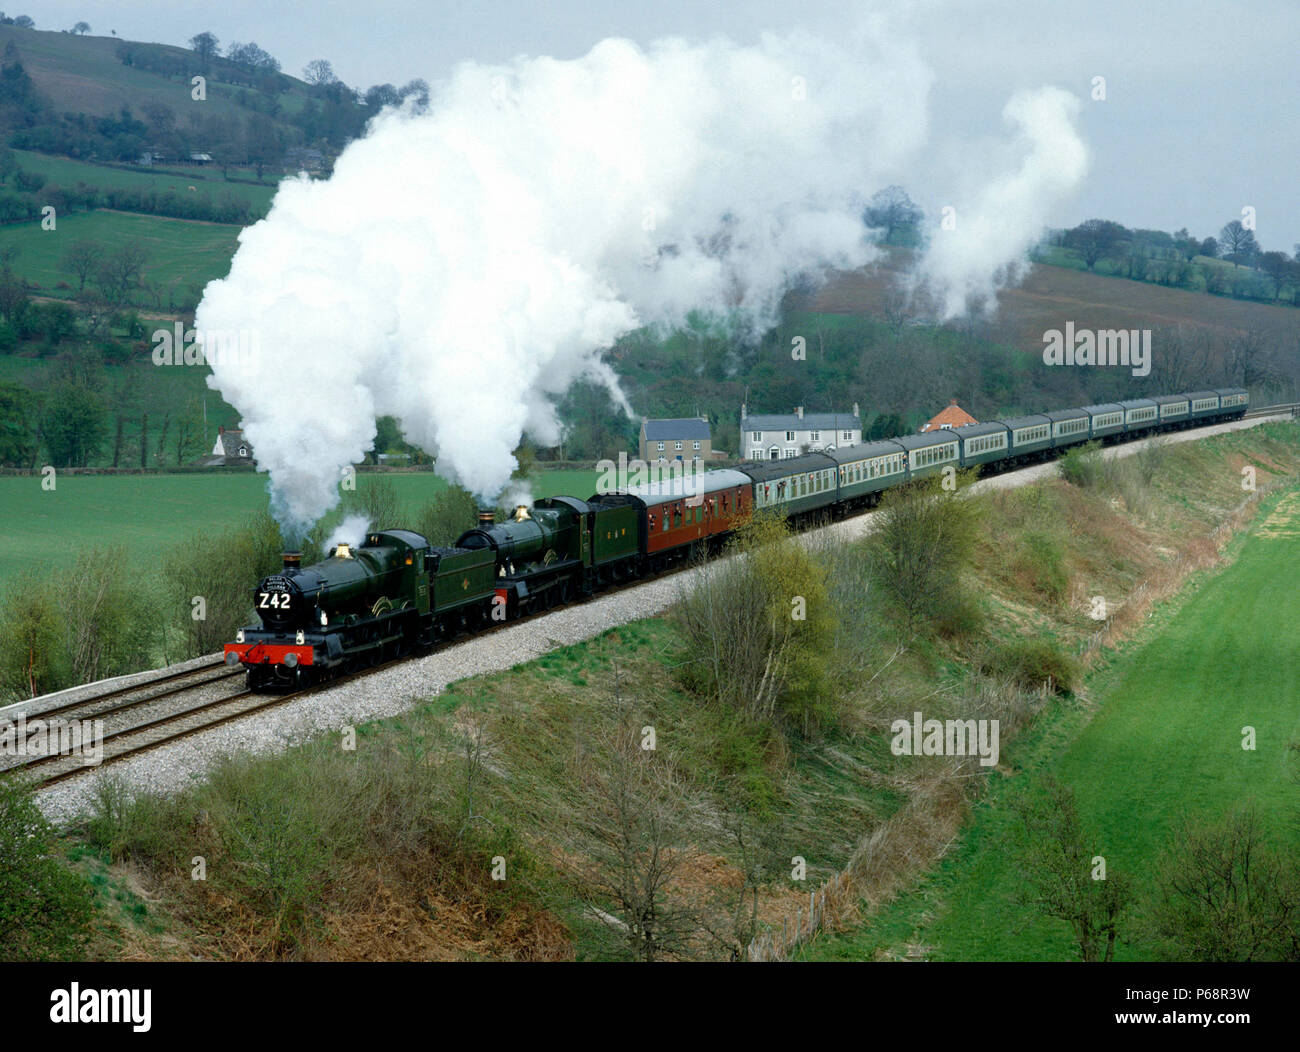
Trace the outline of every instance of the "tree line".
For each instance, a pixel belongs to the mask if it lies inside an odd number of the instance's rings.
[[[1050,242],[1073,251],[1089,272],[1104,264],[1110,273],[1132,279],[1233,297],[1300,306],[1300,244],[1295,245],[1293,254],[1261,248],[1253,229],[1238,218],[1225,223],[1217,237],[1195,238],[1185,227],[1173,233],[1136,228],[1130,229],[1110,220],[1092,219],[1053,235]],[[1230,269],[1215,264],[1216,259],[1234,264]]]

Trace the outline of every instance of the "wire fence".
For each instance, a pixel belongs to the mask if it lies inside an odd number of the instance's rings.
[[[799,906],[793,919],[783,918],[780,929],[774,928],[755,937],[747,948],[746,959],[752,962],[787,961],[790,955],[799,945],[808,940],[832,918],[838,916],[843,897],[851,891],[851,881],[845,872],[837,874],[819,890],[810,892],[807,910]]]

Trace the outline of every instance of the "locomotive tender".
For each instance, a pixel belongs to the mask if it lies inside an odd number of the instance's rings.
[[[1243,418],[1250,404],[1246,390],[1233,388],[1093,405],[878,441],[666,479],[583,500],[560,495],[517,508],[513,519],[497,524],[490,510],[451,547],[436,547],[414,532],[398,529],[370,532],[359,547],[338,544],[324,561],[304,568],[295,553],[287,553],[282,571],[261,581],[253,597],[261,625],[244,628],[225,649],[226,663],[245,667],[250,690],[299,685],[384,661],[464,631],[549,608],[717,548],[752,512],[773,511],[795,521],[841,516],[877,504],[884,489],[954,468],[978,467],[996,472],[1047,458],[1090,440],[1109,444],[1162,432]]]

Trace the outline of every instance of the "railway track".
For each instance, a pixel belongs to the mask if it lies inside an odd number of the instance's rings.
[[[1267,416],[1273,416],[1288,413],[1292,416],[1300,416],[1300,403],[1287,403],[1249,410],[1245,414],[1246,419]]]
[[[84,755],[41,755],[18,757],[16,761],[0,767],[0,777],[21,777],[37,788],[44,788],[105,767],[337,685],[337,679],[281,694],[258,694],[239,686],[233,691],[226,689],[229,681],[244,674],[242,669],[230,669],[219,659],[183,671],[166,673],[140,682],[39,709],[11,706],[8,711],[15,717],[21,712],[32,720],[101,721],[106,725],[98,742],[100,763],[88,764]],[[427,653],[433,653],[472,638],[547,616],[549,608],[444,641]],[[1282,415],[1300,416],[1300,402],[1249,410],[1247,418]],[[353,680],[373,675],[407,659],[405,655],[346,676]],[[637,579],[635,583],[647,582],[685,569],[690,563],[682,562]],[[608,590],[572,599],[566,606],[579,606],[608,594]]]
[[[89,763],[83,754],[32,755],[0,767],[0,777],[24,778],[35,789],[43,789],[84,774],[91,774],[141,754],[338,685],[342,680],[353,681],[379,673],[413,656],[405,655],[347,675],[282,694],[264,694],[242,689],[207,698],[189,697],[244,673],[242,669],[229,670],[221,660],[163,676],[30,713],[29,720],[52,718],[84,721],[119,717],[133,711],[138,718],[104,729],[98,745],[102,750],[98,763]],[[449,638],[419,656],[426,656],[462,642],[547,616],[551,608]],[[637,579],[636,583],[648,582],[684,569],[691,564],[681,563]],[[576,607],[603,597],[608,591],[572,599],[565,607]],[[166,711],[154,711],[150,706],[165,699],[173,699]],[[24,708],[18,704],[10,709],[15,715]],[[150,690],[164,684],[163,690]]]

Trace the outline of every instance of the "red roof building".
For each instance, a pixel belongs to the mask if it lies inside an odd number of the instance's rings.
[[[978,423],[978,421],[960,407],[954,398],[948,406],[943,409],[928,422],[919,429],[921,433],[942,429],[948,430]]]

